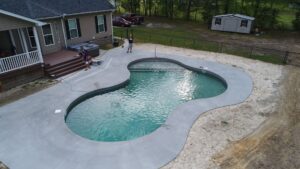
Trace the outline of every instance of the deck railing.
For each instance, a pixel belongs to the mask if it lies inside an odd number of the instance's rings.
[[[38,52],[39,51],[30,51],[32,52],[24,53],[0,59],[0,74],[15,70],[33,65],[41,62]]]

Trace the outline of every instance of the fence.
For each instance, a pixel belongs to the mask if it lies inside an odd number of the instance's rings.
[[[150,43],[154,43],[178,47],[182,47],[200,50],[223,53],[231,54],[245,57],[264,61],[277,64],[289,64],[297,66],[300,66],[300,53],[291,52],[282,50],[266,48],[258,46],[250,45],[246,45],[235,43],[230,43],[226,42],[209,40],[190,37],[174,36],[169,36],[162,34],[151,32],[151,33],[144,31],[140,30],[126,29],[121,29],[117,28],[115,32],[115,36],[124,37],[128,37],[129,34],[133,34],[134,37],[137,42]]]
[[[24,53],[0,59],[0,74],[14,70],[22,68],[42,62],[40,60],[40,59],[39,55],[37,51],[31,51],[33,52]]]

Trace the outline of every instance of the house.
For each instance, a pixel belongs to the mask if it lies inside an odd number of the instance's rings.
[[[112,4],[105,0],[16,0],[1,0],[0,7],[0,89],[5,90],[14,86],[34,80],[43,76],[43,68],[45,57],[52,54],[66,49],[70,46],[80,43],[92,41],[96,44],[100,44],[111,43],[113,34],[112,25],[112,12],[115,10]]]
[[[248,16],[239,14],[227,14],[225,15],[218,15],[213,17],[212,22],[211,29],[213,30],[230,32],[245,33],[250,33],[255,19],[256,18]]]

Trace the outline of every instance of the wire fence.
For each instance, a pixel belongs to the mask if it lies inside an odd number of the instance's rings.
[[[169,36],[164,34],[152,32],[147,32],[142,30],[118,28],[115,32],[115,36],[118,36],[122,38],[127,38],[131,34],[132,34],[136,42],[145,43],[153,43],[171,46],[188,48],[200,50],[230,54],[241,56],[243,57],[255,59],[267,62],[278,64],[288,64],[300,67],[300,53],[292,52],[283,50],[267,48],[262,47],[253,45],[248,45],[233,43],[203,39],[191,37],[173,36]]]

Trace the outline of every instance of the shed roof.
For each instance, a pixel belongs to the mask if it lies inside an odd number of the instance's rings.
[[[226,14],[222,15],[217,15],[213,17],[229,17],[227,16],[233,17],[237,17],[249,20],[255,20],[255,18],[253,17],[248,16],[240,14]]]
[[[114,9],[113,5],[106,0],[1,0],[0,9],[16,14],[33,19],[42,19],[60,17],[64,15],[72,15],[76,14],[89,13],[103,11],[113,11]]]

